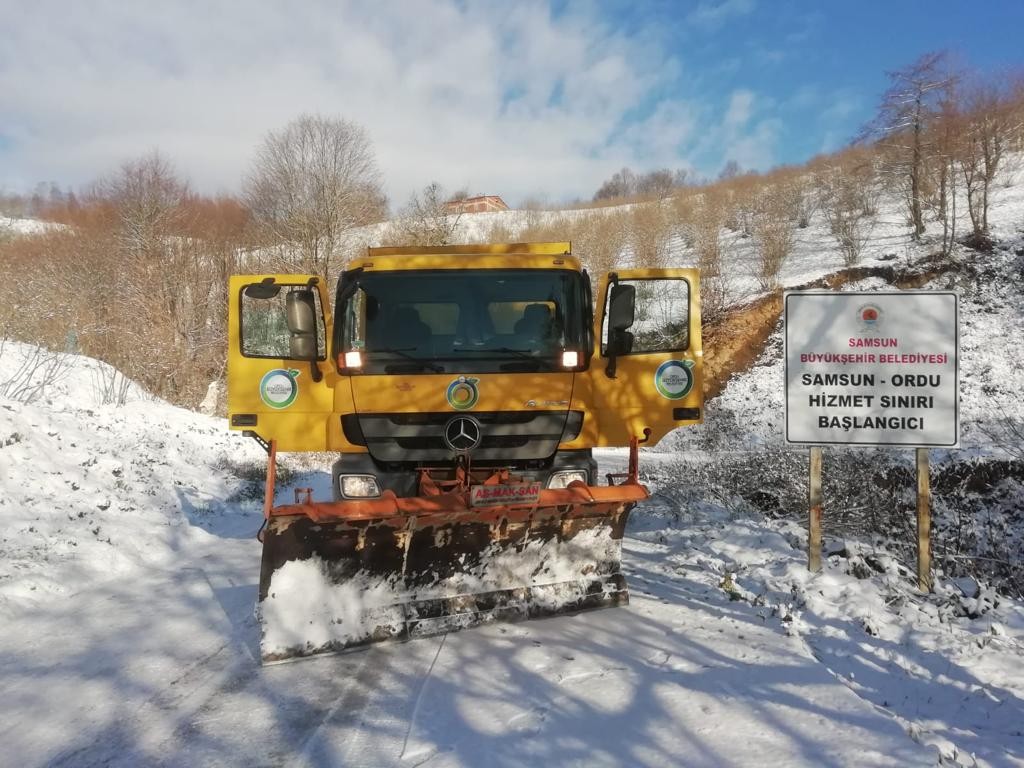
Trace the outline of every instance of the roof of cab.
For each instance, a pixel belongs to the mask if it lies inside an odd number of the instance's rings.
[[[346,269],[362,268],[377,271],[465,268],[491,268],[495,269],[538,268],[581,270],[580,264],[571,254],[571,244],[567,242],[546,242],[540,243],[478,244],[433,246],[408,246],[368,248],[366,257],[353,259],[346,265]]]

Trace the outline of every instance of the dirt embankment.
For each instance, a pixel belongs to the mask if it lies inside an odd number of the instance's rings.
[[[745,371],[761,353],[768,338],[776,327],[782,314],[783,291],[777,292],[737,308],[719,322],[703,328],[705,398],[709,399],[719,395],[732,374]],[[893,266],[854,267],[791,289],[796,290],[828,289],[836,290],[849,283],[876,276],[899,288],[907,290],[918,288],[939,275],[953,268],[950,264],[937,262],[926,263],[922,271],[908,272]]]

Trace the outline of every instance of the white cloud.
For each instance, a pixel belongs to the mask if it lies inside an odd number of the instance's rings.
[[[775,113],[777,105],[773,99],[744,88],[733,90],[717,124],[710,129],[704,128],[697,148],[700,155],[707,158],[718,159],[719,167],[728,160],[734,160],[745,170],[766,170],[778,163],[778,151],[783,125]],[[714,169],[704,168],[705,172],[712,173]]]
[[[702,113],[695,105],[680,101],[664,101],[645,119],[630,126],[623,133],[622,138],[640,162],[636,163],[641,169],[682,166],[680,162],[681,148],[689,146],[695,136],[695,129]]]
[[[774,118],[767,118],[756,123],[749,132],[735,138],[729,148],[729,155],[731,159],[735,159],[743,169],[752,169],[765,170],[777,164],[777,146],[782,127],[781,121]]]
[[[744,127],[750,119],[754,103],[754,93],[745,89],[738,89],[731,94],[730,99],[725,115],[724,124],[727,129],[735,131]]]
[[[685,166],[702,133],[701,111],[684,102],[674,88],[680,75],[680,64],[646,41],[628,38],[601,20],[597,9],[583,4],[555,17],[543,1],[504,6],[441,0],[389,4],[321,0],[294,4],[190,0],[177,3],[24,3],[0,0],[0,17],[15,20],[0,39],[0,131],[11,146],[0,145],[0,188],[48,180],[81,185],[111,170],[125,160],[158,147],[200,191],[237,191],[260,138],[303,112],[341,115],[364,126],[371,136],[389,195],[397,206],[429,181],[519,199],[540,189],[558,198],[589,195],[617,167]],[[748,11],[749,0],[731,0],[715,5],[703,4],[693,13],[702,25]],[[730,104],[732,135],[741,136],[754,95],[737,90]]]

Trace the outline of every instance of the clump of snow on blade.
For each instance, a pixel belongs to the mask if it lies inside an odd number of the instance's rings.
[[[539,606],[551,612],[572,604],[582,596],[577,584],[581,579],[617,572],[621,557],[621,541],[610,538],[610,528],[600,526],[581,531],[569,541],[531,541],[518,551],[493,545],[481,555],[479,564],[463,572],[409,590],[398,576],[384,578],[359,571],[343,583],[333,582],[328,565],[318,557],[287,562],[273,574],[266,599],[261,602],[259,610],[263,626],[262,651],[265,656],[305,653],[332,646],[340,647],[399,634],[408,613],[404,607],[414,601],[467,596],[501,590],[567,584],[567,589],[539,590],[536,596]]]
[[[400,631],[404,623],[404,611],[400,605],[401,593],[395,591],[394,580],[369,578],[364,574],[356,574],[344,584],[333,583],[329,575],[329,569],[320,557],[287,562],[274,573],[267,598],[259,605],[259,614],[263,628],[261,649],[264,656],[310,652],[337,644],[341,647],[361,642],[379,634],[383,637],[393,636]]]

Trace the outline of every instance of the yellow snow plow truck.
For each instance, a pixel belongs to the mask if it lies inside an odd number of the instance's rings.
[[[232,276],[230,283],[228,381],[230,426],[258,439],[269,453],[258,612],[262,626],[261,653],[265,662],[436,633],[494,620],[514,620],[626,603],[629,596],[620,567],[621,542],[628,512],[649,494],[638,478],[638,445],[702,418],[702,360],[697,271],[640,269],[607,274],[600,282],[596,313],[589,275],[572,255],[569,242],[370,249],[341,272],[331,312],[325,284],[316,276],[279,274]],[[309,489],[296,490],[294,503],[274,505],[276,452],[333,452],[333,499],[314,500]],[[630,447],[628,470],[599,483],[593,447]]]

